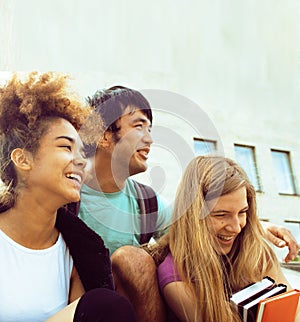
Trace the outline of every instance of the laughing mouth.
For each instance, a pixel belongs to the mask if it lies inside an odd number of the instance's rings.
[[[217,238],[223,241],[227,242],[234,239],[234,236],[227,236],[221,235],[217,235]]]
[[[138,149],[137,152],[145,158],[147,159],[148,157],[149,151],[150,153],[150,148],[140,148],[142,149]]]
[[[81,184],[82,183],[82,179],[81,175],[74,173],[70,173],[66,174],[66,176],[67,178],[75,181]]]

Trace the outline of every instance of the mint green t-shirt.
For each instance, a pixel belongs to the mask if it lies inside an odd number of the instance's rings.
[[[139,208],[137,200],[137,196],[133,181],[127,178],[125,188],[119,192],[111,193],[104,193],[93,189],[84,184],[81,190],[81,200],[79,213],[79,217],[92,229],[101,236],[104,241],[106,247],[109,248],[111,254],[118,248],[124,245],[139,245],[140,225],[140,217]],[[171,219],[171,209],[162,202],[161,198],[157,194],[158,208],[157,231],[161,232],[169,226]]]

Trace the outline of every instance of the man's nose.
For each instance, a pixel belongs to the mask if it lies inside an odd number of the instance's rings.
[[[143,140],[150,145],[154,142],[153,141],[151,134],[147,128],[145,131],[145,136],[144,134]]]

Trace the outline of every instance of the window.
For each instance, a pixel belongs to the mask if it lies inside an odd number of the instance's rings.
[[[234,145],[236,161],[244,170],[247,174],[249,178],[250,181],[254,187],[256,191],[261,191],[261,186],[259,178],[256,164],[255,151],[254,147],[249,146],[235,145]]]
[[[194,150],[196,155],[201,155],[214,154],[216,151],[216,141],[209,140],[199,139],[194,138]]]
[[[278,191],[280,194],[284,194],[295,195],[296,193],[296,188],[293,176],[291,164],[290,159],[290,153],[286,151],[271,150],[273,162],[276,178],[276,182]]]

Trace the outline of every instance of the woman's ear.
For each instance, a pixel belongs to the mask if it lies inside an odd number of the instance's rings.
[[[11,159],[13,162],[16,168],[23,171],[30,170],[32,166],[32,159],[33,161],[32,155],[30,152],[24,149],[19,148],[15,148],[11,153]]]

